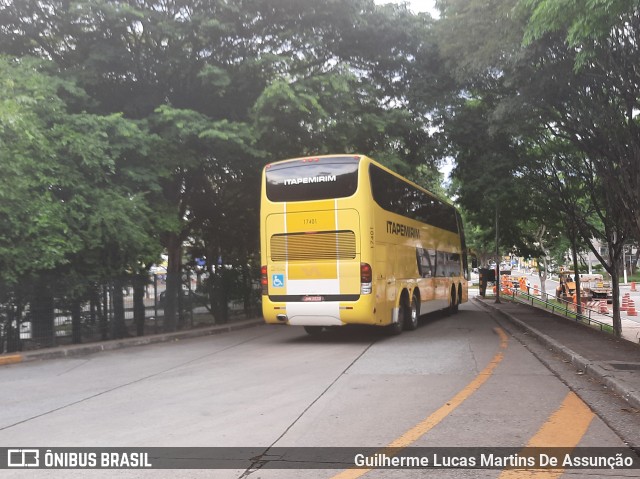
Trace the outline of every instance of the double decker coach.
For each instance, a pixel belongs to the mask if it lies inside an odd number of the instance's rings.
[[[309,334],[316,334],[328,327],[356,324],[388,327],[392,333],[416,329],[420,315],[438,310],[456,312],[460,303],[467,301],[468,269],[464,234],[460,215],[453,206],[364,155],[328,155],[284,160],[267,165],[263,170],[260,218],[261,226],[261,275],[263,316],[267,323],[303,326]]]

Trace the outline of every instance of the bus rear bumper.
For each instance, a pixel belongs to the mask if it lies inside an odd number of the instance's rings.
[[[322,326],[326,327],[337,326],[343,326],[347,324],[374,324],[373,308],[368,308],[362,300],[354,302],[335,302],[331,301],[321,302],[296,302],[276,303],[263,299],[263,315],[266,322],[272,324],[285,324],[297,326]],[[362,313],[369,310],[368,314]]]
[[[279,304],[275,303],[267,304],[263,311],[266,322],[271,323],[295,325],[296,326],[341,326],[345,324],[341,319],[340,308],[340,302],[319,302],[315,303],[295,302],[288,302]]]

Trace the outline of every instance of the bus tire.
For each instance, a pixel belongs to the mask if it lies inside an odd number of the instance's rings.
[[[317,336],[323,333],[324,327],[322,326],[304,326],[305,332],[311,336]]]
[[[458,312],[458,303],[457,299],[458,295],[456,294],[456,290],[455,286],[452,286],[451,292],[450,303],[450,314],[454,314]]]
[[[410,310],[407,304],[407,294],[403,293],[399,304],[398,311],[398,318],[397,322],[393,323],[389,326],[389,333],[392,335],[399,335],[405,329],[405,325],[409,320]]]
[[[419,313],[419,302],[417,296],[414,294],[412,298],[411,304],[408,310],[408,314],[405,318],[404,327],[405,330],[410,331],[417,329],[420,314]]]

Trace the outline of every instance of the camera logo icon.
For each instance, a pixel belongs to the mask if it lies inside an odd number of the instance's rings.
[[[10,468],[35,468],[39,467],[39,459],[40,451],[37,449],[8,449],[7,456],[7,466]]]

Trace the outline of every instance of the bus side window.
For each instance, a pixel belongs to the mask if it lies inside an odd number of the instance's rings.
[[[448,275],[448,267],[447,254],[443,252],[439,251],[436,254],[437,259],[436,263],[437,267],[436,272],[436,276],[440,277],[444,277]]]
[[[438,258],[435,250],[428,250],[429,260],[431,267],[432,276],[437,276],[437,269],[439,266],[438,262]]]
[[[424,252],[425,251],[421,248],[416,248],[416,258],[417,262],[418,272],[421,277],[424,277],[424,267],[422,259]]]
[[[450,263],[449,261],[450,267],[450,272],[449,276],[456,277],[461,275],[461,266],[460,255],[456,253],[453,253],[449,255]]]
[[[425,250],[422,248],[416,248],[416,255],[418,264],[418,268],[420,276],[424,278],[429,278],[433,276],[433,264],[432,266],[430,251]]]

